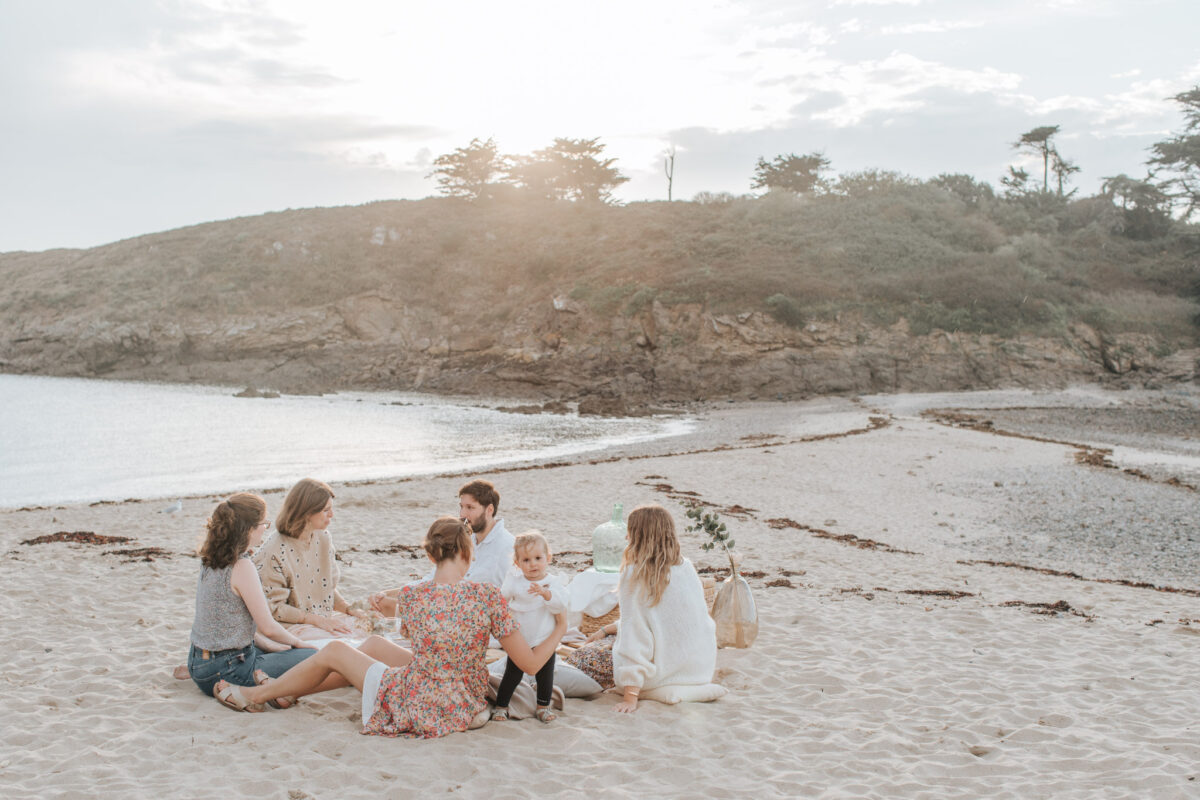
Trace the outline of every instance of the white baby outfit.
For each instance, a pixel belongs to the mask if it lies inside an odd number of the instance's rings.
[[[513,567],[505,577],[500,592],[508,602],[511,613],[520,625],[522,633],[528,645],[532,648],[545,641],[555,628],[555,615],[567,611],[568,597],[563,581],[557,575],[549,574],[535,582],[528,581],[519,569]],[[548,601],[538,594],[528,594],[528,588],[535,583],[550,589],[551,597]]]

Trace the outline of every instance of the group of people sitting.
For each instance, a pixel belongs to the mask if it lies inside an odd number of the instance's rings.
[[[568,627],[566,591],[561,579],[548,572],[553,553],[543,534],[534,531],[514,537],[496,516],[500,498],[491,482],[474,479],[459,490],[459,516],[440,516],[428,529],[422,546],[433,567],[424,580],[370,595],[365,608],[352,606],[338,591],[339,572],[331,535],[334,492],[321,481],[303,479],[289,491],[269,538],[266,501],[254,494],[238,493],[221,502],[212,513],[199,552],[201,562],[187,671],[200,690],[233,710],[254,712],[294,705],[301,696],[351,686],[362,692],[362,733],[392,736],[435,737],[509,718],[509,702],[525,674],[536,676],[536,719],[551,723],[556,651]],[[662,506],[647,504],[630,512],[618,591],[619,621],[595,631],[569,659],[603,688],[621,692],[616,711],[634,712],[640,699],[714,699],[725,691],[712,683],[716,652],[715,631],[696,570],[681,554],[673,520]],[[354,647],[348,641],[360,619],[395,618],[410,650],[376,634]],[[489,715],[487,650],[493,639],[508,656]]]

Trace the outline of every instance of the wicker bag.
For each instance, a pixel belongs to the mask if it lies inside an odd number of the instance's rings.
[[[604,626],[615,621],[619,618],[619,606],[615,606],[611,611],[597,617],[593,617],[585,613],[582,614],[582,619],[579,628],[583,634],[589,635]]]

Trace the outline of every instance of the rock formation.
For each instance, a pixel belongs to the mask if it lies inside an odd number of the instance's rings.
[[[62,315],[14,315],[0,322],[0,370],[5,372],[217,383],[289,392],[312,392],[367,388],[471,394],[545,401],[580,400],[580,412],[611,414],[654,405],[713,399],[790,398],[826,394],[959,390],[1001,387],[1056,387],[1083,382],[1154,386],[1198,378],[1200,350],[1162,352],[1152,337],[1130,334],[1112,340],[1079,323],[1062,339],[937,332],[915,336],[903,320],[889,327],[872,326],[857,318],[810,323],[797,330],[763,313],[715,314],[696,304],[665,306],[655,301],[635,315],[602,316],[564,297],[530,306],[501,326],[473,328],[434,310],[410,307],[400,298],[370,291],[320,307],[220,317],[164,313],[140,322],[110,322],[85,309]]]

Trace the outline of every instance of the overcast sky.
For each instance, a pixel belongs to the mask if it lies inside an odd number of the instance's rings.
[[[1147,146],[1183,126],[1177,105],[1165,99],[1200,83],[1200,1],[1184,0],[608,0],[604,3],[364,0],[0,0],[0,251],[85,247],[190,224],[292,208],[431,196],[430,160],[476,138],[494,137],[505,153],[529,153],[560,137],[599,137],[630,181],[616,193],[621,200],[666,199],[663,151],[676,146],[675,198],[687,198],[702,190],[745,193],[758,156],[823,151],[837,173],[878,167],[924,177],[962,171],[995,184],[1008,165],[1024,163],[1010,143],[1038,125],[1060,124],[1059,150],[1083,169],[1076,182],[1082,193],[1095,193],[1104,175],[1144,175]]]

